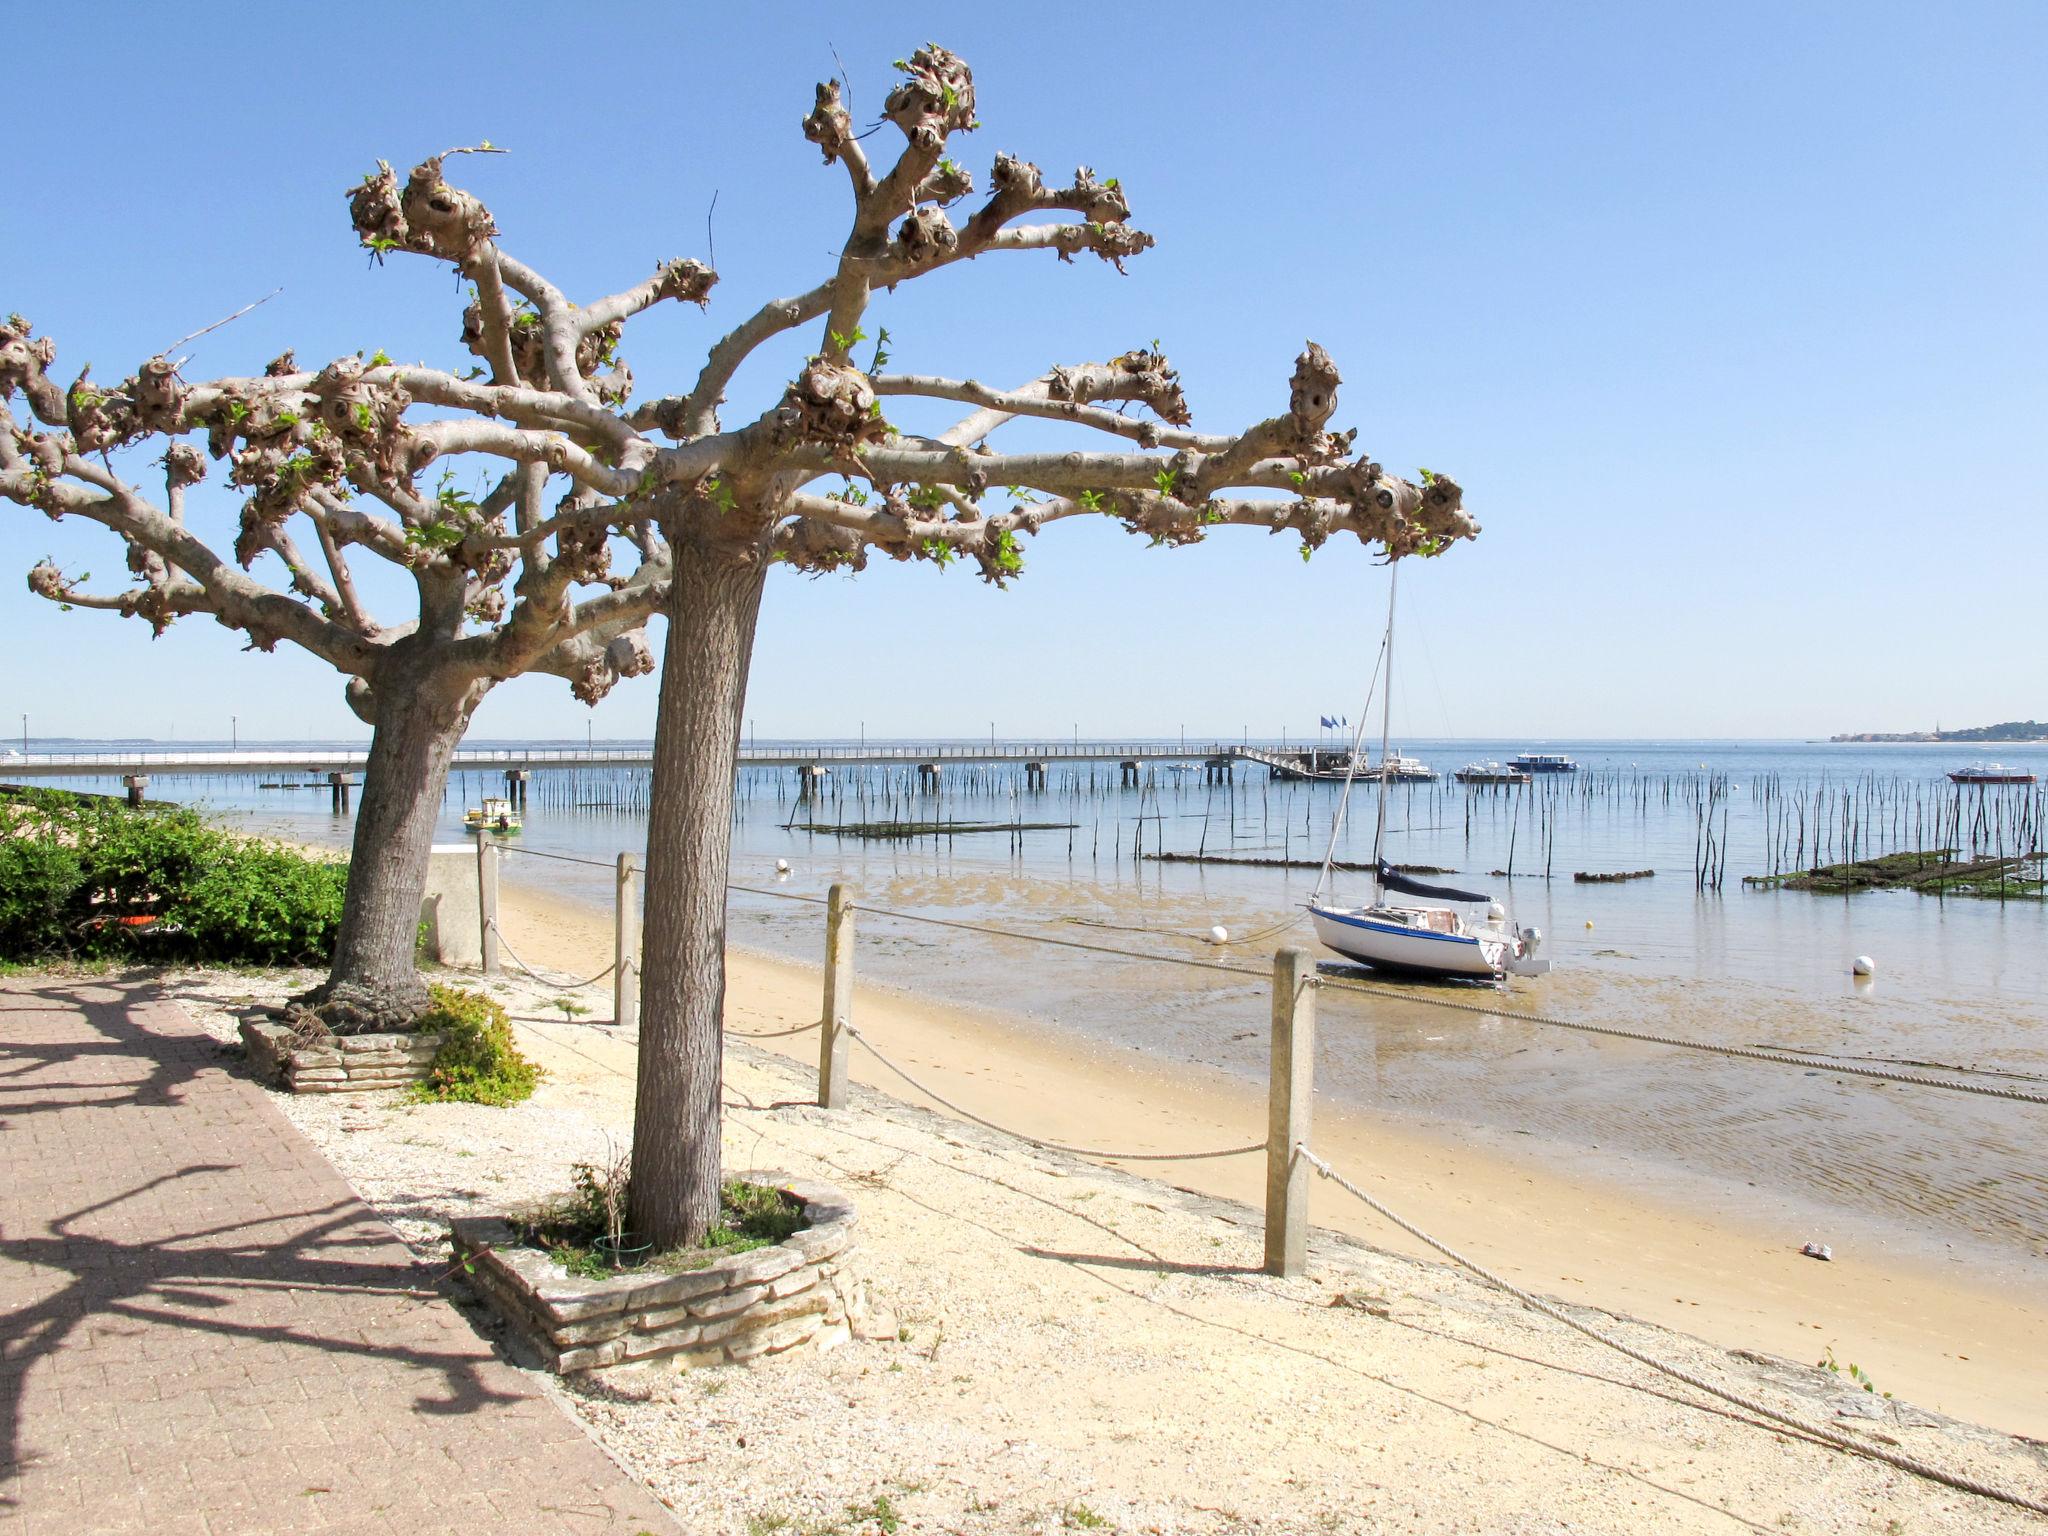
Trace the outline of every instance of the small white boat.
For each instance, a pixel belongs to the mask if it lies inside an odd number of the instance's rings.
[[[1396,751],[1385,755],[1379,768],[1365,770],[1366,777],[1379,776],[1393,782],[1434,782],[1438,775],[1429,766],[1414,758],[1402,755]]]
[[[1565,754],[1534,752],[1526,752],[1509,759],[1508,767],[1526,773],[1576,773],[1579,766]]]
[[[1548,973],[1551,961],[1539,955],[1543,935],[1531,926],[1516,931],[1507,926],[1503,909],[1483,894],[1431,886],[1398,874],[1382,863],[1377,877],[1378,899],[1369,906],[1346,908],[1312,902],[1308,910],[1320,943],[1347,958],[1378,969],[1411,975],[1495,979],[1507,974],[1533,976]],[[1388,891],[1412,895],[1427,893],[1431,901],[1484,904],[1485,920],[1476,921],[1448,905],[1397,902],[1388,897]]]
[[[1372,771],[1379,784],[1374,849],[1374,900],[1352,908],[1324,899],[1353,776],[1359,769],[1354,747],[1353,773],[1347,775],[1321,874],[1308,908],[1319,942],[1347,959],[1385,971],[1427,977],[1502,980],[1506,975],[1537,976],[1550,971],[1550,961],[1540,955],[1542,935],[1535,927],[1513,928],[1503,907],[1482,893],[1429,884],[1395,870],[1384,858],[1387,788],[1395,772]],[[1402,761],[1389,749],[1395,584],[1399,564],[1390,571],[1389,615],[1382,653],[1383,676],[1381,763],[1390,767]],[[1469,916],[1459,908],[1480,908],[1483,916]],[[1528,782],[1526,772],[1507,782]]]

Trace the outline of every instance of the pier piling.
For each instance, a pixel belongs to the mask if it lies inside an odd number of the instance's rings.
[[[150,779],[143,775],[125,775],[123,780],[127,793],[127,803],[130,808],[139,808],[144,804],[146,790]]]

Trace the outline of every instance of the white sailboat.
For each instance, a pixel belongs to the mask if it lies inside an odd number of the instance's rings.
[[[1352,908],[1324,898],[1355,770],[1346,778],[1318,883],[1308,908],[1319,942],[1347,959],[1383,970],[1430,977],[1464,977],[1499,980],[1508,975],[1534,976],[1547,973],[1551,963],[1540,955],[1543,935],[1534,927],[1513,928],[1503,907],[1485,894],[1429,884],[1397,872],[1385,859],[1386,805],[1389,775],[1379,774],[1374,851],[1373,900]],[[1390,569],[1389,611],[1382,653],[1383,677],[1381,763],[1387,762],[1390,725],[1395,599],[1398,564]],[[1483,916],[1473,917],[1465,908],[1483,908]],[[1354,739],[1352,761],[1357,763],[1357,743]]]

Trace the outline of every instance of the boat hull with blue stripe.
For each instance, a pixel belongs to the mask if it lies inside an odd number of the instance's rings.
[[[1309,911],[1319,942],[1348,959],[1381,970],[1419,976],[1493,979],[1503,974],[1515,943],[1498,929],[1469,929],[1457,913],[1443,908],[1377,906],[1351,909],[1311,905]]]

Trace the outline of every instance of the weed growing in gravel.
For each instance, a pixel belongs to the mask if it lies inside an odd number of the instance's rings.
[[[1096,1529],[1106,1527],[1109,1523],[1106,1518],[1096,1513],[1083,1504],[1076,1503],[1069,1506],[1064,1513],[1065,1520],[1069,1525],[1084,1529]]]
[[[1846,1374],[1852,1383],[1867,1393],[1877,1394],[1873,1379],[1855,1363],[1851,1362],[1844,1367],[1836,1358],[1831,1345],[1824,1349],[1824,1357],[1816,1363],[1818,1367],[1837,1375]],[[1879,1394],[1886,1399],[1891,1399],[1893,1394],[1887,1391]]]
[[[848,1506],[848,1514],[855,1522],[871,1522],[887,1536],[892,1536],[899,1528],[902,1519],[886,1494],[878,1494],[868,1504]]]

